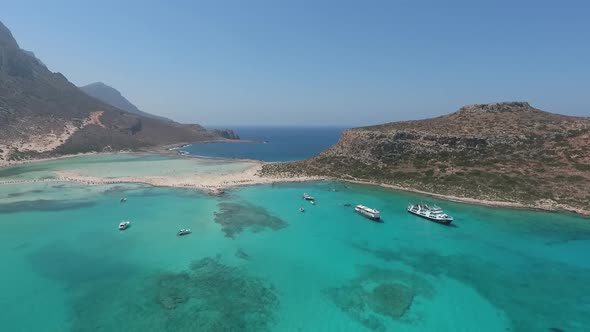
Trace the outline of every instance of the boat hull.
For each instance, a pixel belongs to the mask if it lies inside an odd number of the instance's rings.
[[[433,222],[445,225],[448,225],[452,223],[453,219],[437,219],[426,216],[410,210],[408,209],[407,211],[412,214],[423,218]]]
[[[355,212],[360,215],[366,218],[375,222],[382,222],[381,218],[380,217],[376,217],[369,215],[366,214],[362,212],[355,209]]]

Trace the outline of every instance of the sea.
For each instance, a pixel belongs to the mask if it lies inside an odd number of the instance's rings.
[[[98,185],[91,186],[55,181],[51,174],[56,170],[83,171],[92,176],[116,177],[139,171],[144,175],[185,175],[192,172],[239,172],[241,163],[201,163],[190,158],[127,154],[78,157],[0,169],[0,181],[11,179],[35,182],[0,185],[0,326],[3,331],[459,331],[589,331],[590,322],[590,219],[572,214],[495,208],[450,202],[412,193],[334,181],[274,184],[231,188],[220,198],[187,188],[165,188],[134,184]],[[407,204],[419,201],[438,205],[455,218],[451,226],[440,225],[405,212]],[[353,205],[363,204],[380,210],[384,221],[378,224],[353,212]],[[116,228],[121,220],[131,220],[131,226],[123,232]],[[302,199],[303,192],[316,197],[315,206]],[[191,228],[191,235],[176,236],[179,228]]]
[[[180,148],[179,152],[189,156],[229,159],[249,159],[280,162],[307,159],[321,152],[337,142],[345,128],[341,127],[236,127],[231,129],[240,136],[242,140],[254,141],[255,143],[245,142],[194,144]]]

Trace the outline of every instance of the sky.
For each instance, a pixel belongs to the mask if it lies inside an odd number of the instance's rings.
[[[53,71],[62,73],[77,86],[100,81],[118,89],[141,110],[185,122],[197,122],[207,126],[357,126],[437,116],[452,112],[467,104],[522,100],[544,110],[562,114],[590,116],[590,1],[420,1],[339,0],[335,1],[228,0],[206,1],[63,1],[0,0],[0,20],[10,29],[22,48],[32,51]]]

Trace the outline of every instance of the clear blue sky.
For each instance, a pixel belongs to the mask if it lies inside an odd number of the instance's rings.
[[[33,51],[53,71],[60,71],[78,86],[100,80],[118,89],[142,110],[187,122],[199,122],[206,125],[361,125],[434,116],[451,112],[465,104],[523,99],[542,109],[558,113],[590,116],[590,1],[320,1],[168,1],[42,1],[18,0],[2,2],[0,18],[12,31],[22,48]]]

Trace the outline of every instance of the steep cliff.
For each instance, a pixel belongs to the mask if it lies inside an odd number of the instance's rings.
[[[532,107],[526,101],[465,106],[454,113],[432,119],[391,123],[375,126],[345,130],[337,144],[309,160],[291,163],[267,165],[264,173],[291,173],[329,176],[338,178],[362,180],[396,185],[440,194],[499,201],[518,202],[530,205],[540,205],[567,206],[590,210],[590,119],[560,115],[542,111]]]

